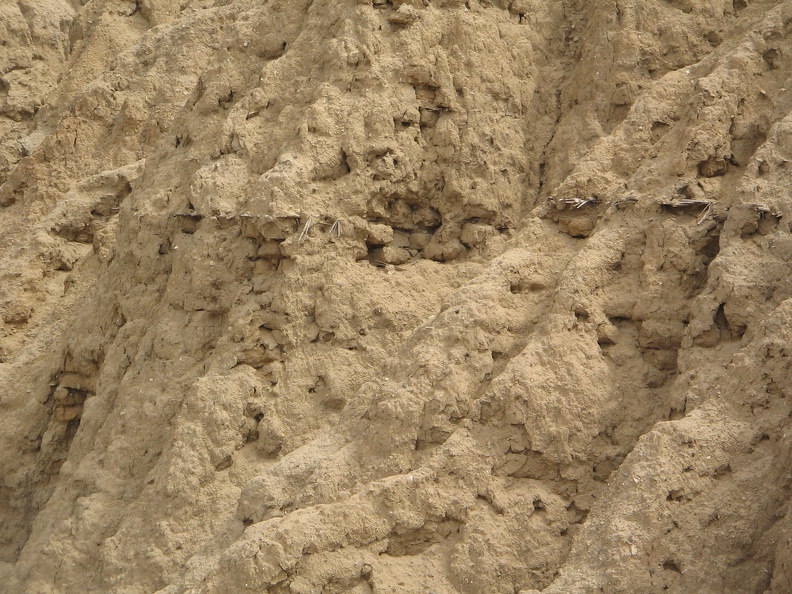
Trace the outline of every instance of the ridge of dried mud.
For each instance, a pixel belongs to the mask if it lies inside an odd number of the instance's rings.
[[[7,0],[0,8],[0,432],[0,579],[4,592],[162,592],[381,593],[792,592],[790,385],[792,381],[792,166],[792,1],[288,0]]]

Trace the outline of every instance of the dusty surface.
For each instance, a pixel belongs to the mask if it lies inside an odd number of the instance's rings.
[[[366,593],[789,592],[792,588],[792,409],[792,197],[792,2],[748,0],[619,0],[608,2],[517,0],[1,0],[0,16],[0,582],[8,593]]]

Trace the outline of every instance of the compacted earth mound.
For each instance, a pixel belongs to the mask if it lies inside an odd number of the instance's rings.
[[[0,524],[0,590],[10,593],[464,593],[786,593],[792,591],[792,234],[792,0],[4,0],[0,6]]]

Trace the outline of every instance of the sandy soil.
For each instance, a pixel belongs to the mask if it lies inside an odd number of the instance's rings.
[[[134,0],[3,0],[0,4],[0,522],[0,581],[4,593],[28,593],[514,594],[792,592],[792,407],[792,63],[792,1],[746,0]]]

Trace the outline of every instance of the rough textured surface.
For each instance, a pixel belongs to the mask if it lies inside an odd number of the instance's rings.
[[[0,471],[0,581],[10,593],[364,593],[790,592],[792,581],[792,409],[792,227],[792,1],[746,0],[558,0],[4,0],[0,9]]]

